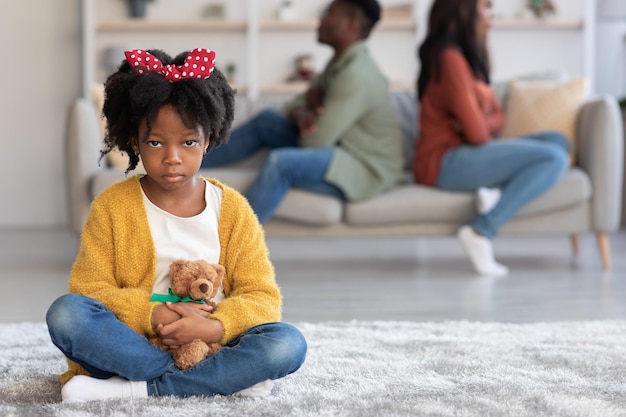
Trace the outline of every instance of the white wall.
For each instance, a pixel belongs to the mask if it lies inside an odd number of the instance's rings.
[[[0,38],[3,61],[0,67],[0,90],[2,94],[0,113],[0,140],[2,144],[2,162],[0,166],[1,199],[0,208],[0,226],[55,226],[65,224],[66,220],[63,149],[64,130],[68,106],[79,92],[80,85],[78,0],[33,0],[26,2],[13,2],[0,13]]]
[[[626,96],[626,0],[599,0],[596,44],[599,51],[610,51],[610,53],[599,53],[594,66],[597,74],[595,87],[598,94],[612,94],[621,98]]]
[[[2,201],[0,205],[0,227],[59,227],[66,224],[64,140],[67,111],[72,100],[80,94],[81,83],[80,64],[80,0],[33,0],[28,2],[13,2],[0,13],[0,40],[5,61],[0,72],[0,90],[2,94],[0,113],[0,137],[4,157],[0,169]],[[533,71],[562,70],[573,76],[582,74],[584,65],[581,49],[581,36],[576,31],[536,32],[498,29],[493,31],[491,38],[494,61],[494,79],[501,79]],[[416,55],[417,40],[400,44],[387,40],[379,43],[384,51],[381,66],[390,72],[402,67],[402,76],[413,79],[417,68]],[[579,16],[584,0],[554,0],[561,14],[567,16]],[[179,0],[158,0],[158,3],[150,6],[154,18],[171,16]],[[511,13],[522,8],[527,0],[495,0],[496,13]],[[125,11],[122,0],[97,0],[104,5],[102,12],[117,16]],[[425,12],[431,0],[417,0],[421,11],[418,31],[423,35],[425,27]],[[244,0],[223,0],[233,17],[246,12],[235,6]],[[278,0],[260,0],[263,13],[271,13]],[[245,52],[233,44],[221,55],[234,57]],[[297,0],[310,7],[319,7],[327,2],[320,0]],[[181,0],[193,3],[199,8],[218,0]],[[305,41],[287,33],[281,40],[297,44]],[[407,0],[384,0],[384,4],[401,3]],[[598,53],[611,54],[611,51],[599,50]],[[275,43],[270,39],[266,44],[271,46]],[[194,42],[186,42],[192,47],[196,46]]]
[[[572,77],[586,75],[584,63],[586,57],[583,50],[584,38],[583,31],[578,29],[563,29],[547,28],[543,29],[513,28],[505,28],[494,26],[491,30],[489,36],[489,45],[492,63],[492,80],[497,82],[536,72],[556,71],[567,74]],[[530,15],[526,5],[528,0],[492,0],[495,18],[511,18]],[[571,19],[582,18],[585,2],[594,0],[553,0],[557,13],[556,17]],[[425,35],[427,16],[432,0],[419,0],[421,30],[420,35],[420,41]]]
[[[96,63],[103,64],[106,51],[114,47],[120,51],[137,47],[147,49],[153,47],[162,49],[171,54],[175,54],[187,48],[198,46],[207,47],[218,51],[218,63],[238,62],[238,79],[244,80],[248,78],[246,36],[245,31],[233,31],[226,33],[191,31],[180,33],[164,33],[140,31],[99,31],[96,36]],[[299,54],[312,54],[314,67],[320,72],[333,52],[328,46],[318,44],[316,30],[312,29],[277,30],[269,29],[261,30],[258,42],[259,57],[258,80],[260,84],[274,84],[285,81],[292,73],[294,60]],[[415,34],[409,30],[390,31],[375,30],[370,40],[370,47],[385,73],[391,80],[403,83],[412,83],[417,67],[414,51],[416,43]],[[185,0],[184,3],[163,0],[148,5],[148,18],[155,20],[201,19],[207,6],[207,0]],[[316,21],[326,5],[327,1],[294,0],[295,19]],[[123,4],[109,0],[95,0],[95,13],[98,19],[119,19],[127,14]],[[230,0],[225,3],[225,15],[227,19],[246,19],[248,0]],[[276,12],[281,0],[258,0],[258,13],[261,20],[268,20],[276,17]],[[96,80],[102,81],[110,72],[101,65],[96,74]],[[383,5],[405,4],[416,0],[380,0]],[[401,55],[396,51],[407,51]],[[121,52],[117,56],[123,59]]]
[[[571,77],[586,76],[584,62],[585,57],[584,42],[584,31],[576,29],[560,29],[548,28],[541,30],[495,28],[491,31],[490,42],[493,65],[493,81],[499,81],[534,72],[558,71],[567,74]],[[553,0],[559,18],[582,18],[584,0]],[[525,9],[526,0],[494,0],[496,16],[510,17]]]

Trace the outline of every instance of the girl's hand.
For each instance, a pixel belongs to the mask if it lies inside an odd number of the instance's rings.
[[[166,325],[180,319],[181,315],[174,310],[169,308],[166,304],[158,306],[153,310],[152,319],[152,325],[155,329],[159,324]],[[178,303],[182,308],[187,309],[192,313],[200,314],[203,318],[208,318],[214,308],[208,304],[204,304],[189,302],[185,302],[183,303]]]
[[[208,343],[219,342],[223,335],[223,328],[221,322],[217,320],[208,319],[213,307],[205,304],[189,303],[165,303],[166,307],[180,316],[179,319],[168,324],[158,324],[155,329],[158,336],[165,345],[172,347],[176,347],[190,342],[195,339],[200,339]]]
[[[213,307],[211,304],[190,302],[172,303],[167,302],[165,305],[168,309],[175,312],[179,311],[170,307],[176,305],[176,306],[187,311],[191,314],[196,314],[204,318],[208,318],[213,311]]]

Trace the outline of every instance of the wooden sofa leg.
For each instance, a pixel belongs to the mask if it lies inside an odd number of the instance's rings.
[[[572,250],[574,257],[577,257],[579,253],[579,237],[577,234],[574,234],[570,235]]]
[[[604,232],[598,232],[597,235],[597,239],[601,256],[603,268],[606,270],[611,269],[611,263],[610,242],[608,233]]]

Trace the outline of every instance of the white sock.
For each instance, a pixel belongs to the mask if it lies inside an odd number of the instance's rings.
[[[477,196],[476,203],[477,211],[482,215],[489,213],[493,209],[500,199],[501,195],[501,190],[498,188],[493,188],[481,187],[477,190],[476,195]]]
[[[147,398],[148,394],[146,381],[130,381],[120,377],[114,377],[107,379],[99,379],[83,375],[77,375],[70,379],[63,387],[61,392],[63,401],[69,403],[97,400],[101,400],[117,398]]]
[[[250,387],[237,392],[234,395],[249,397],[261,397],[269,395],[274,385],[273,381],[271,379],[267,379],[256,384]]]
[[[477,271],[482,275],[496,277],[507,275],[509,271],[507,267],[495,261],[491,241],[485,237],[478,234],[471,227],[466,225],[460,228],[458,233],[458,237],[469,256],[472,263]]]

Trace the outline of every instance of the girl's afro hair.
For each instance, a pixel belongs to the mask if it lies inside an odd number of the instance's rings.
[[[125,59],[116,72],[108,77],[104,85],[104,95],[103,116],[106,120],[107,126],[101,158],[116,148],[130,156],[126,173],[136,168],[139,160],[131,145],[131,138],[137,138],[140,121],[146,120],[149,134],[154,120],[160,108],[165,105],[172,105],[178,112],[185,125],[192,129],[200,128],[204,136],[210,138],[209,151],[214,148],[228,141],[234,114],[235,91],[231,87],[222,72],[215,68],[211,76],[205,79],[192,78],[172,83],[159,73],[136,74]],[[161,60],[163,64],[182,65],[189,51],[184,52],[173,58],[161,50],[152,49],[147,51]]]

